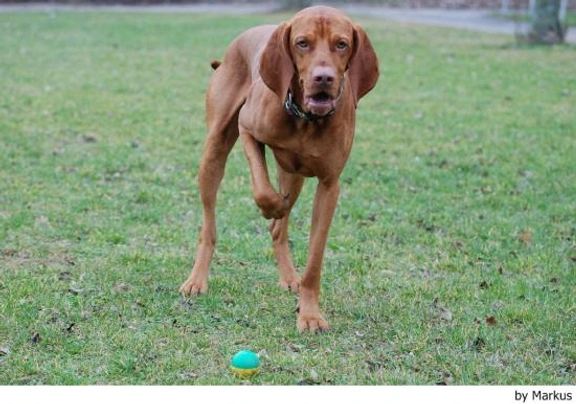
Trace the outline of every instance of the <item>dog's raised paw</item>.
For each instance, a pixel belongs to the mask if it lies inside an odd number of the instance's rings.
[[[257,204],[261,210],[262,216],[268,219],[280,219],[286,216],[289,210],[289,201],[284,195],[278,194],[269,193],[260,195],[255,198]]]

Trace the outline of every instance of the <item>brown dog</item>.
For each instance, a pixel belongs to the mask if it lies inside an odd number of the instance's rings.
[[[241,137],[251,172],[253,196],[264,217],[272,220],[270,229],[282,287],[299,293],[298,330],[324,331],[329,327],[319,310],[320,280],[324,250],[339,194],[339,178],[351,150],[355,128],[355,112],[358,101],[374,87],[378,78],[378,60],[365,31],[351,22],[344,14],[333,8],[318,6],[302,10],[290,20],[277,26],[261,26],[246,31],[231,43],[221,64],[214,62],[215,71],[210,82],[206,103],[208,135],[199,170],[199,185],[203,207],[203,222],[193,269],[180,291],[187,296],[207,292],[209,267],[213,255],[216,237],[215,206],[218,187],[223,177],[227,158],[237,138]],[[290,211],[299,196],[305,177],[318,177],[318,184],[314,202],[307,265],[301,280],[291,259],[288,243],[288,222]],[[278,166],[279,192],[270,183],[265,157],[265,145],[272,150]]]

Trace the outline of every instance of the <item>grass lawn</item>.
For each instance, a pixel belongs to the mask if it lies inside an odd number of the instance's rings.
[[[576,75],[574,46],[515,47],[511,37],[361,19],[381,57],[380,85],[359,104],[356,143],[342,178],[342,192],[326,253],[321,305],[332,328],[327,334],[311,335],[296,332],[295,295],[280,290],[265,219],[252,201],[248,169],[241,147],[234,148],[219,198],[219,242],[213,264],[210,294],[186,301],[177,294],[191,267],[201,215],[195,178],[205,132],[203,107],[211,60],[221,57],[229,40],[250,26],[284,20],[286,15],[239,16],[72,13],[0,14],[0,384],[370,384],[576,384]],[[315,179],[308,181],[293,216],[291,238],[296,262],[301,267],[305,261]],[[245,347],[261,354],[262,372],[247,382],[237,380],[227,368],[231,355]]]

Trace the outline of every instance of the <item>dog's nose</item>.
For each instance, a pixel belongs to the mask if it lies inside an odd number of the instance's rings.
[[[335,78],[335,74],[333,69],[329,67],[320,66],[315,68],[312,73],[313,79],[316,84],[323,85],[329,85],[333,83]]]

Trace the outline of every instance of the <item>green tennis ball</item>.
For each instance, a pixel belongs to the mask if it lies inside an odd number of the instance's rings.
[[[251,351],[247,350],[242,350],[234,355],[231,361],[230,368],[233,373],[237,376],[244,379],[249,378],[253,376],[259,372],[260,362],[258,355]]]

